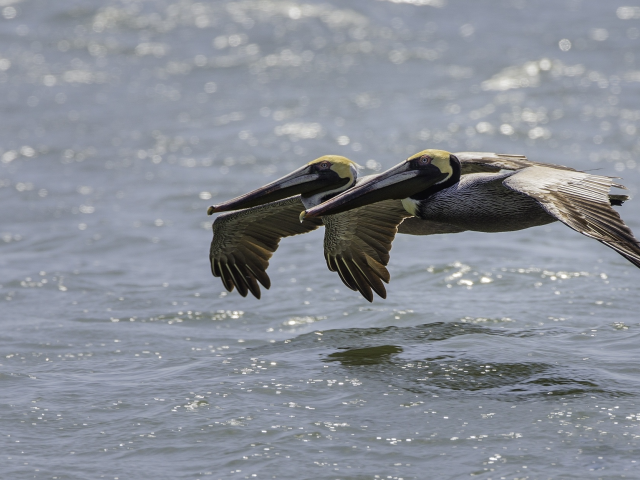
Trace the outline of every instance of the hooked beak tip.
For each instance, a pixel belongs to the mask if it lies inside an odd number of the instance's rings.
[[[302,223],[307,215],[306,209],[305,211],[302,211],[299,216],[300,223]]]
[[[217,206],[215,205],[211,205],[213,206],[209,206],[207,211],[207,215],[211,215],[216,212],[216,210]]]

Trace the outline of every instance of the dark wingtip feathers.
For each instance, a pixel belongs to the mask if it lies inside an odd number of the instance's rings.
[[[613,206],[622,206],[624,202],[628,200],[630,196],[626,195],[616,195],[610,194],[609,197],[610,204]]]

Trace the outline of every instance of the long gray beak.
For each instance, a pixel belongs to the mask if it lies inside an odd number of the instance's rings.
[[[382,173],[366,179],[358,185],[317,206],[305,211],[301,216],[301,220],[307,217],[315,217],[339,213],[388,199],[403,199],[422,191],[446,177],[436,166],[430,165],[425,168],[417,169],[411,168],[411,164],[406,161]]]
[[[218,212],[228,211],[254,207],[293,196],[310,192],[323,188],[335,182],[335,178],[312,171],[310,165],[306,165],[281,178],[248,193],[217,205],[210,206],[207,211],[208,215]]]

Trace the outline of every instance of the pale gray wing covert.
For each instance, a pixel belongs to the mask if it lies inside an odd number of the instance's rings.
[[[536,199],[547,212],[571,228],[584,235],[599,241],[616,251],[636,266],[640,267],[640,244],[631,231],[612,207],[609,192],[610,187],[626,188],[613,182],[610,177],[600,176],[574,171],[565,171],[540,167],[535,167],[518,172],[504,180],[503,184],[507,187]]]
[[[269,290],[270,280],[266,272],[271,257],[278,247],[281,238],[310,232],[322,226],[322,220],[318,218],[309,218],[300,223],[299,216],[304,209],[300,196],[296,196],[247,209],[221,214],[213,223],[213,237],[209,255],[212,274],[221,279],[225,288],[230,292],[236,287],[243,298],[250,291],[256,298],[260,299],[260,290],[258,282]]]
[[[486,173],[497,172],[501,170],[519,170],[533,166],[543,166],[560,170],[576,171],[574,169],[561,165],[530,161],[525,155],[507,154],[499,154],[488,152],[458,152],[453,154],[460,160],[461,166],[461,175],[472,173]]]
[[[521,170],[532,166],[547,167],[551,169],[575,172],[578,170],[561,165],[530,161],[525,155],[497,154],[489,152],[459,152],[454,154],[460,161],[461,165],[461,174],[498,172],[501,170]],[[620,194],[609,194],[609,204],[619,206],[629,199],[629,196]]]
[[[389,283],[390,275],[386,268],[388,263],[391,244],[403,219],[411,216],[403,207],[400,200],[387,200],[333,215],[327,215],[322,218],[326,228],[324,243],[325,257],[329,270],[337,272],[345,285],[353,290],[358,290],[369,302],[373,300],[373,289],[381,298],[386,298],[386,292],[383,282]]]

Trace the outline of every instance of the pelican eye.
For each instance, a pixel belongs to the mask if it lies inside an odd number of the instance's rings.
[[[331,165],[331,163],[327,161],[323,161],[318,164],[317,164],[319,169],[324,170],[330,169]]]
[[[433,159],[434,158],[428,155],[424,155],[419,158],[418,163],[421,165],[427,165],[431,163]]]

